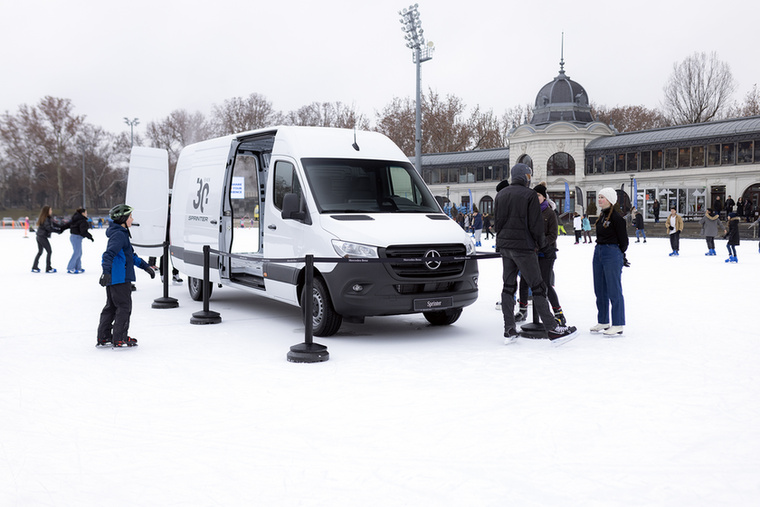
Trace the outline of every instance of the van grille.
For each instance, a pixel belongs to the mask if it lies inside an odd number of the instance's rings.
[[[435,259],[455,256],[462,257],[466,255],[466,250],[463,244],[449,244],[445,245],[409,245],[389,246],[380,255],[390,259],[430,259],[426,262],[393,262],[387,263],[396,275],[403,278],[436,278],[450,276],[458,276],[464,271],[465,263],[464,259],[441,261],[436,261]]]

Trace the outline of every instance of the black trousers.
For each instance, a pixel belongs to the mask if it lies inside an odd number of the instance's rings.
[[[553,268],[556,258],[538,257],[539,267],[546,292],[546,297],[553,308],[556,309],[561,307],[556,291],[553,286]],[[523,305],[527,305],[529,296],[529,287],[527,282],[521,277],[519,285],[519,300]]]
[[[517,290],[517,273],[527,283],[533,294],[533,303],[546,330],[553,330],[557,325],[546,297],[546,289],[542,277],[537,255],[534,251],[522,250],[509,250],[503,249],[499,251],[502,257],[503,271],[502,307],[505,331],[516,328],[514,317],[514,296]]]
[[[127,339],[132,307],[132,294],[131,283],[127,282],[106,287],[107,302],[101,313],[97,334],[97,339],[99,343],[114,341],[123,341]]]
[[[680,237],[680,231],[677,231],[669,235],[670,236],[670,240],[671,246],[673,251],[678,251],[679,249]]]
[[[52,266],[51,265],[51,261],[52,249],[48,238],[37,236],[38,252],[34,260],[33,269],[38,269],[39,264],[39,260],[42,254],[43,250],[47,252],[46,263],[46,270],[50,270]]]

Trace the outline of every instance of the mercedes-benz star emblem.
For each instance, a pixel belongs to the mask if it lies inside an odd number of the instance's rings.
[[[424,255],[425,263],[426,267],[431,270],[435,270],[440,267],[441,263],[440,259],[441,255],[438,251],[432,249],[427,251]]]

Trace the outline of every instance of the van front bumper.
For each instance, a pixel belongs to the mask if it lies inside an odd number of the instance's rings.
[[[478,295],[478,274],[477,261],[468,259],[462,273],[457,276],[448,276],[437,278],[400,278],[391,273],[386,264],[380,263],[357,264],[351,263],[338,263],[332,271],[322,274],[330,292],[335,311],[340,315],[355,317],[408,314],[426,311],[465,307],[475,302]]]

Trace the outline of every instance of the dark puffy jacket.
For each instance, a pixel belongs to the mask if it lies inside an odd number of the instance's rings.
[[[79,212],[75,212],[69,224],[69,227],[71,234],[78,235],[89,239],[93,239],[92,235],[89,232],[89,224],[87,218]]]
[[[536,192],[520,184],[513,184],[499,191],[494,201],[494,229],[496,233],[496,248],[501,249],[528,250],[537,251],[545,246],[544,222]]]
[[[49,238],[53,232],[60,234],[66,228],[61,228],[52,221],[52,218],[49,217],[45,219],[42,225],[39,226],[36,231],[36,236],[44,238]]]
[[[558,235],[558,221],[556,213],[548,203],[548,201],[545,201],[546,206],[542,205],[542,218],[544,222],[544,232],[546,241],[544,246],[538,251],[546,258],[556,258],[557,247],[556,242]]]
[[[111,273],[111,285],[136,281],[134,267],[145,268],[148,264],[135,254],[131,244],[129,230],[121,225],[111,222],[106,232],[106,236],[109,238],[107,248],[102,257],[102,267],[103,273]]]

